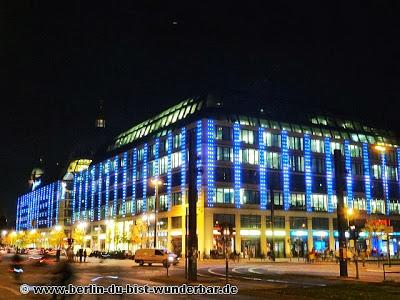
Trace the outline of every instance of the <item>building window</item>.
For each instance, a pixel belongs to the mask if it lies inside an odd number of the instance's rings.
[[[182,228],[182,217],[180,216],[176,217],[172,217],[171,220],[171,228],[174,229],[178,229]]]
[[[167,211],[168,209],[168,196],[165,194],[159,196],[159,211]]]
[[[360,146],[356,145],[349,145],[350,153],[351,157],[362,157],[362,148]]]
[[[176,168],[180,166],[181,166],[182,162],[182,152],[178,151],[180,152],[176,152],[172,154],[172,168]]]
[[[268,132],[264,132],[264,143],[269,147],[281,147],[281,138],[280,134],[275,134]]]
[[[288,147],[289,149],[298,150],[303,150],[303,138],[299,137],[289,136],[288,139]]]
[[[315,158],[313,157],[311,161],[312,172],[318,174],[324,174],[325,172],[325,159],[321,158]]]
[[[324,153],[324,142],[323,140],[315,139],[311,139],[311,151],[313,152],[320,153]]]
[[[304,157],[302,156],[294,155],[290,155],[289,158],[289,162],[291,170],[291,171],[298,172],[304,172]]]
[[[243,129],[241,130],[240,131],[240,140],[245,143],[250,144],[254,144],[254,131],[250,130],[247,130]]]
[[[142,148],[143,149],[139,149],[137,152],[137,159],[138,161],[142,161],[144,156],[144,149]]]
[[[159,229],[162,230],[167,230],[168,228],[168,218],[160,218],[158,219]]]
[[[323,194],[312,194],[312,207],[314,211],[327,211],[327,195]]]
[[[363,172],[363,164],[359,162],[356,162],[352,161],[352,175],[356,175],[360,176],[364,175]]]
[[[276,152],[267,152],[266,159],[267,157],[267,167],[271,169],[280,169],[281,167],[281,154]]]
[[[283,194],[280,192],[275,192],[273,193],[274,199],[274,205],[280,207],[278,206],[283,206]]]
[[[385,200],[379,199],[372,199],[371,203],[372,213],[380,214],[384,214],[385,212]]]
[[[260,204],[260,195],[258,191],[241,189],[241,197],[240,195],[241,200],[241,204]]]
[[[233,151],[232,147],[223,147],[217,146],[217,160],[224,161],[229,161],[233,162]]]
[[[173,148],[175,149],[180,148],[181,144],[181,135],[180,133],[173,136]]]
[[[279,229],[285,229],[285,217],[283,216],[274,216],[274,230]],[[266,216],[266,228],[271,228],[271,218],[270,216]]]
[[[240,152],[240,162],[243,163],[254,164],[258,164],[259,158],[258,150],[254,149],[241,149]]]
[[[159,175],[164,174],[167,172],[168,166],[168,156],[163,156],[163,157],[159,159]]]
[[[327,218],[312,218],[312,229],[315,230],[329,230],[329,219]]]
[[[289,222],[290,220],[290,229],[306,229],[308,228],[307,219],[308,218],[302,217],[290,217]]]
[[[218,140],[231,141],[232,139],[232,129],[229,127],[221,126],[217,126],[216,129],[216,139]]]
[[[306,210],[304,209],[306,208],[305,201],[305,194],[303,193],[291,193],[291,208],[298,209]]]
[[[261,228],[261,216],[257,215],[241,215],[240,218],[241,228],[243,228],[256,229]]]
[[[172,197],[171,195],[172,201],[172,206],[181,205],[182,203],[182,193],[180,192],[175,192],[177,193],[172,193]]]
[[[217,188],[216,191],[216,203],[229,204],[233,204],[234,200],[234,193],[233,189],[227,188]]]
[[[213,222],[214,226],[218,224],[228,224],[232,226],[233,227],[235,227],[235,215],[231,214],[214,214],[213,217]]]

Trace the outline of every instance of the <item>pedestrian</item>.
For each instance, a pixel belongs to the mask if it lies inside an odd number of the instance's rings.
[[[84,262],[86,262],[87,254],[87,252],[85,248],[83,255],[84,257]]]
[[[82,263],[83,251],[83,250],[81,247],[79,250],[79,257],[80,263]]]

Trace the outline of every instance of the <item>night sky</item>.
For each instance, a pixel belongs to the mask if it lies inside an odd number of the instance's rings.
[[[305,5],[303,1],[275,1],[270,4],[256,4],[234,7],[231,2],[198,6],[167,1],[138,6],[135,0],[124,6],[108,0],[108,5],[85,1],[67,1],[62,5],[56,1],[9,1],[10,5],[0,4],[0,56],[1,138],[0,169],[2,173],[0,184],[1,213],[14,218],[16,197],[26,190],[29,174],[41,157],[47,170],[56,169],[56,163],[64,164],[72,148],[93,125],[100,98],[105,100],[107,126],[111,136],[179,101],[195,95],[217,94],[223,97],[253,97],[265,107],[270,106],[301,111],[324,111],[352,116],[383,127],[399,130],[397,103],[400,97],[400,10],[396,1],[377,1],[370,6],[362,1],[362,5],[319,2]]]

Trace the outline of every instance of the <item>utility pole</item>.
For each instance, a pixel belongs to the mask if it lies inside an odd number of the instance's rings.
[[[188,281],[193,282],[197,281],[197,256],[198,250],[197,225],[197,202],[198,198],[197,185],[197,159],[196,138],[196,134],[195,129],[191,129],[193,130],[188,131],[189,140],[189,161],[188,168],[189,190],[188,196],[189,208],[189,221],[188,227],[189,231],[187,236],[188,240],[188,248],[186,252],[188,256]]]
[[[337,218],[339,238],[340,272],[340,277],[348,277],[347,262],[345,255],[345,253],[347,257],[347,245],[346,241],[345,232],[347,225],[344,203],[344,165],[342,155],[339,149],[334,150],[335,173],[336,183],[337,205]]]

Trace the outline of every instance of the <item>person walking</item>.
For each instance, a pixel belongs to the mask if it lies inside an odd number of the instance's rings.
[[[83,250],[81,247],[79,250],[79,257],[80,263],[82,263],[83,251]]]
[[[87,252],[85,248],[83,255],[84,257],[84,262],[86,262],[87,254]]]

